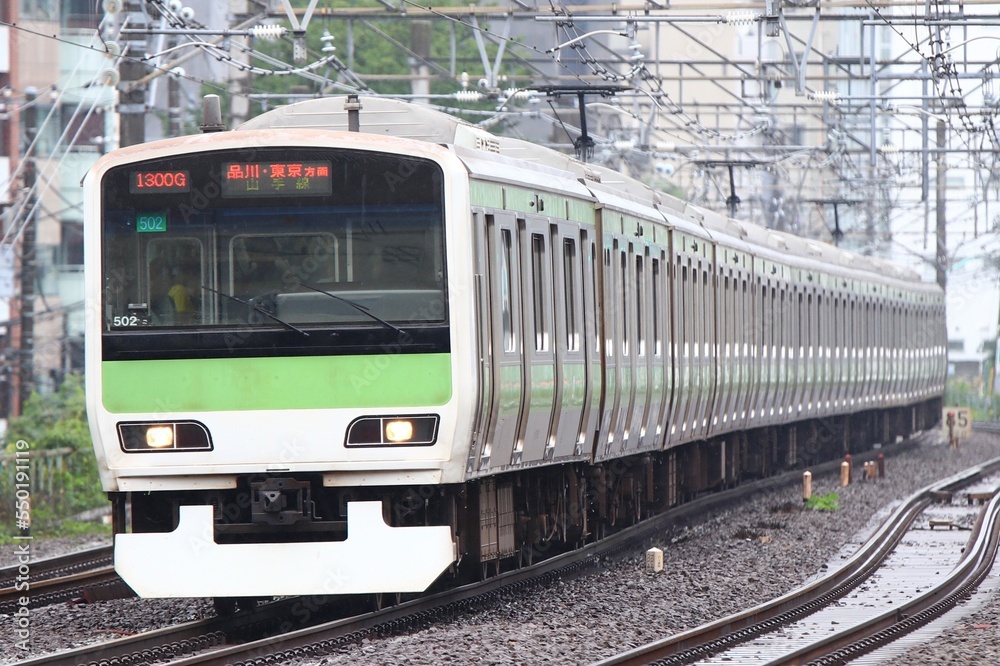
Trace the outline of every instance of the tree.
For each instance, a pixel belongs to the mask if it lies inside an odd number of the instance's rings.
[[[15,453],[17,440],[22,440],[28,444],[28,450],[35,454],[30,473],[34,489],[31,500],[33,525],[44,530],[52,527],[68,516],[103,505],[107,501],[101,489],[86,412],[86,404],[82,378],[78,375],[70,375],[56,392],[44,395],[34,392],[25,405],[22,415],[11,420],[4,438],[4,447],[7,454]],[[13,497],[14,469],[5,469],[0,486],[12,489],[4,496]],[[14,505],[10,502],[2,505],[0,516],[9,520]],[[43,451],[67,450],[65,454],[51,459],[38,455]]]

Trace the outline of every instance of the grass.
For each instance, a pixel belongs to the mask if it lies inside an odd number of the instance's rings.
[[[87,522],[67,520],[51,522],[33,525],[31,532],[32,538],[51,538],[96,535],[110,535],[112,530],[110,525],[94,522]],[[16,543],[15,534],[0,534],[0,545],[10,545]]]
[[[806,501],[805,505],[807,509],[819,511],[826,511],[830,512],[839,510],[839,495],[834,491],[824,495],[816,495],[812,496]]]

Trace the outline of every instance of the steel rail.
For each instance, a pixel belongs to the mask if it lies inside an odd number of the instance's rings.
[[[809,664],[813,666],[838,666],[898,639],[945,614],[961,601],[968,598],[986,577],[992,568],[1000,543],[1000,493],[996,493],[984,510],[961,561],[941,582],[914,599],[848,630],[814,642],[769,663],[772,664]]]
[[[854,556],[838,569],[823,577],[773,600],[681,633],[645,645],[597,662],[594,666],[651,664],[687,664],[769,632],[790,621],[809,615],[855,588],[873,573],[905,534],[912,522],[935,497],[970,483],[1000,468],[1000,457],[926,486],[908,497],[884,522]]]
[[[110,564],[113,558],[113,546],[103,546],[44,559],[30,559],[27,563],[14,564],[0,568],[0,588],[12,587],[15,583],[20,572],[23,564],[28,564],[32,582],[94,567]],[[31,543],[22,540],[20,544]]]
[[[795,485],[802,479],[800,469],[699,498],[674,508],[582,548],[487,580],[427,596],[386,609],[277,635],[179,660],[180,656],[217,647],[244,636],[259,634],[307,614],[318,615],[316,606],[308,597],[287,599],[260,607],[252,614],[242,613],[230,618],[210,618],[43,656],[29,661],[19,662],[19,666],[71,666],[108,663],[127,666],[170,658],[172,664],[232,664],[244,659],[251,663],[259,659],[273,661],[274,653],[307,654],[407,627],[422,626],[434,618],[466,613],[480,602],[485,603],[502,594],[520,594],[524,589],[584,568],[671,525],[694,521],[708,512],[722,509],[762,490]],[[926,432],[903,442],[854,455],[854,461],[873,460],[881,453],[901,452],[917,445],[927,437]],[[835,460],[813,466],[814,473],[833,472],[841,466],[841,460]]]

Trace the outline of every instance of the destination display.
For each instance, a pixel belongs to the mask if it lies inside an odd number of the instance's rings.
[[[327,161],[304,162],[300,161],[262,161],[260,162],[230,162],[222,164],[222,196],[229,197],[319,196],[332,194],[332,180],[331,163]]]

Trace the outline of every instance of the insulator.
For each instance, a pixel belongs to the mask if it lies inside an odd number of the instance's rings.
[[[812,91],[807,94],[807,98],[812,100],[833,103],[839,101],[839,94],[835,91],[823,90],[821,91]]]
[[[484,96],[479,91],[471,90],[463,90],[455,93],[455,100],[462,102],[476,102],[481,100]]]
[[[505,96],[508,100],[512,99],[516,99],[521,100],[527,99],[531,96],[531,92],[528,90],[520,89],[516,89],[510,88],[505,91]]]
[[[119,72],[114,69],[108,68],[102,70],[94,80],[107,86],[116,86],[120,80]]]
[[[250,28],[250,33],[254,38],[270,41],[275,41],[286,33],[286,29],[284,27],[277,25],[257,25]]]
[[[748,26],[755,24],[759,17],[757,14],[749,11],[738,11],[736,12],[732,12],[726,15],[725,18],[726,23],[731,25]]]

